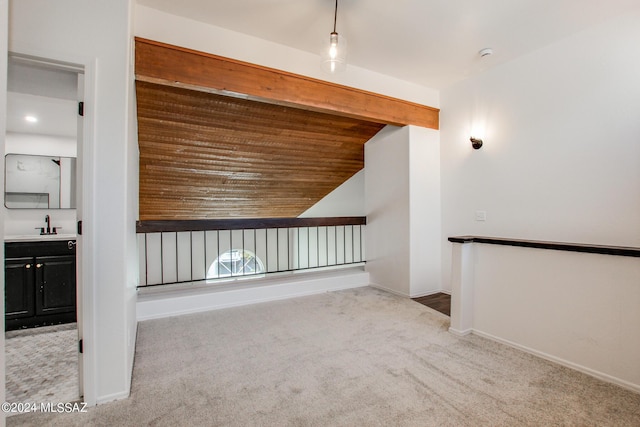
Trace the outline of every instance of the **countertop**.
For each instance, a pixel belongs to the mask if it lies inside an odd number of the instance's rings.
[[[76,240],[77,236],[76,234],[65,234],[43,235],[36,234],[32,235],[6,235],[4,239],[5,242],[26,242],[30,241],[37,242],[41,241],[64,240]]]

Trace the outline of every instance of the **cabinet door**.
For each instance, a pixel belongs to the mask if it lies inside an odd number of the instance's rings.
[[[76,301],[76,275],[75,256],[49,256],[45,257],[36,257],[36,315],[64,313],[75,311]]]
[[[35,279],[35,266],[33,257],[24,257],[22,258],[10,258],[5,260],[5,314],[7,320],[34,316],[35,311],[34,295]]]

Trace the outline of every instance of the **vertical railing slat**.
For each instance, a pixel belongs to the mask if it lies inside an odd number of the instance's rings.
[[[365,225],[342,225],[308,226],[279,228],[249,228],[175,232],[154,232],[138,233],[138,254],[140,262],[139,286],[143,286],[200,281],[221,278],[338,266],[365,262]],[[220,256],[237,249],[236,258],[220,261]]]

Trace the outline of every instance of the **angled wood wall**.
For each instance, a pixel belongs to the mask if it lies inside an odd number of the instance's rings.
[[[295,218],[364,167],[364,144],[387,124],[400,125],[412,124],[434,128],[438,127],[438,110],[405,101],[242,62],[142,39],[136,39],[136,85],[140,158],[140,220],[174,220],[232,218]]]

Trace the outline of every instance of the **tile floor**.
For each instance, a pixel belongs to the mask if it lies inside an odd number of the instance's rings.
[[[53,403],[70,402],[79,399],[78,375],[77,334],[76,323],[60,325],[5,332],[6,376],[6,402]]]

